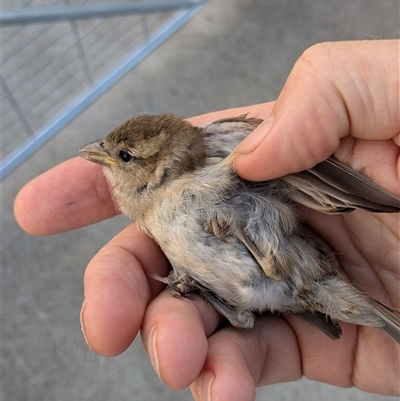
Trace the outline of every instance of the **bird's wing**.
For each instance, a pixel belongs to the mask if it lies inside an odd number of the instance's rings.
[[[208,127],[212,125],[213,124],[226,123],[239,122],[243,122],[249,124],[252,128],[253,129],[263,122],[263,120],[262,119],[254,118],[247,118],[247,112],[246,114],[242,114],[238,116],[219,119],[205,125],[204,127]]]
[[[205,225],[205,228],[207,232],[211,233],[223,241],[228,242],[233,237],[240,241],[252,256],[266,275],[274,281],[282,281],[286,279],[288,274],[288,269],[284,266],[280,265],[274,256],[272,252],[262,252],[262,245],[255,240],[237,220],[231,219],[227,221],[220,215],[209,220]],[[263,237],[264,242],[268,240]]]
[[[219,161],[230,155],[239,143],[243,141],[262,121],[261,119],[249,118],[245,114],[239,116],[221,119],[206,124],[200,128],[205,143],[207,159],[218,158],[214,161]]]
[[[333,158],[329,158],[310,169],[283,177],[284,181],[290,185],[296,191],[289,191],[289,199],[324,213],[345,213],[358,208],[373,212],[383,212],[387,213],[400,212],[400,199],[377,185],[362,174],[354,170]],[[227,157],[240,142],[264,120],[253,118],[247,118],[247,114],[241,115],[217,120],[203,126],[202,130],[205,140],[208,157]]]
[[[324,213],[343,213],[351,211],[355,209],[361,209],[373,212],[384,212],[389,213],[400,212],[400,199],[377,185],[366,177],[333,158],[330,158],[325,161],[308,170],[286,176],[283,178],[285,182],[296,188],[296,191],[291,191],[289,196],[294,201]]]
[[[287,279],[286,269],[280,269],[277,265],[276,261],[272,261],[272,255],[266,255],[261,251],[257,245],[245,231],[239,227],[237,227],[235,233],[236,236],[242,243],[252,255],[262,269],[266,276],[270,278],[275,281],[281,281]]]

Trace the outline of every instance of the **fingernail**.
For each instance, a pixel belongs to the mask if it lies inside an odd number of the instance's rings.
[[[148,350],[150,359],[154,369],[157,375],[161,378],[159,368],[159,361],[156,347],[157,331],[157,326],[155,326],[150,330],[149,337],[149,346]]]
[[[274,121],[274,116],[272,113],[269,117],[264,120],[262,124],[249,134],[249,136],[242,141],[238,146],[236,150],[239,153],[250,153],[256,149],[264,139],[266,137],[272,126]]]
[[[203,401],[211,401],[211,390],[212,384],[215,378],[214,374],[210,371],[208,371],[201,375],[199,382],[200,391],[201,399]]]
[[[84,301],[83,301],[80,313],[80,319],[81,329],[86,343],[89,348],[90,350],[91,348],[91,347],[87,338],[85,331],[84,322],[84,317],[83,319],[84,310],[86,305],[86,301],[84,298]]]

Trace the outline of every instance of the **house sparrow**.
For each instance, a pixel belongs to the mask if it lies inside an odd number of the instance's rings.
[[[325,250],[316,236],[301,221],[294,205],[301,204],[324,213],[347,213],[357,208],[373,212],[400,212],[400,199],[379,187],[362,175],[331,158],[308,170],[265,182],[249,182],[238,177],[233,170],[234,149],[262,120],[241,116],[214,121],[199,128],[172,114],[159,115],[141,115],[128,120],[103,139],[91,143],[80,149],[80,156],[104,166],[104,172],[114,191],[115,197],[122,212],[135,221],[140,229],[156,240],[170,261],[172,269],[167,278],[158,278],[169,285],[176,296],[188,296],[192,293],[199,294],[234,326],[248,329],[254,326],[255,315],[268,311],[275,313],[293,313],[319,328],[332,339],[338,339],[342,332],[337,320],[359,325],[379,327],[400,344],[400,311],[374,300],[353,286],[340,268],[334,254]]]

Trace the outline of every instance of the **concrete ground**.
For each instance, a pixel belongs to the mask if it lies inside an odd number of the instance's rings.
[[[209,111],[271,100],[278,95],[293,64],[306,48],[317,42],[363,38],[370,35],[377,38],[399,38],[399,4],[397,0],[352,0],[320,1],[310,0],[231,1],[214,0],[181,30],[3,182],[2,223],[2,400],[45,401],[97,400],[176,401],[192,399],[189,390],[171,391],[155,376],[138,338],[124,355],[109,359],[95,355],[87,347],[80,331],[79,314],[82,301],[82,279],[85,267],[95,252],[128,222],[122,217],[72,232],[49,237],[37,238],[29,236],[17,226],[12,212],[13,202],[18,190],[33,177],[76,154],[80,146],[105,134],[121,122],[138,113],[173,112],[187,117]],[[303,379],[298,382],[259,388],[256,400],[388,401],[398,399],[367,394],[355,389],[340,389]]]

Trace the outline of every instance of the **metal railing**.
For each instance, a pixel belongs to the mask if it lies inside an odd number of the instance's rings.
[[[16,0],[2,0],[1,21],[1,84],[2,88],[1,105],[2,116],[1,125],[1,148],[2,156],[0,175],[3,179],[59,131],[176,31],[204,6],[207,0],[173,0],[116,2],[92,0],[81,1],[65,0],[54,0],[51,7],[42,0],[21,0],[18,8]]]

